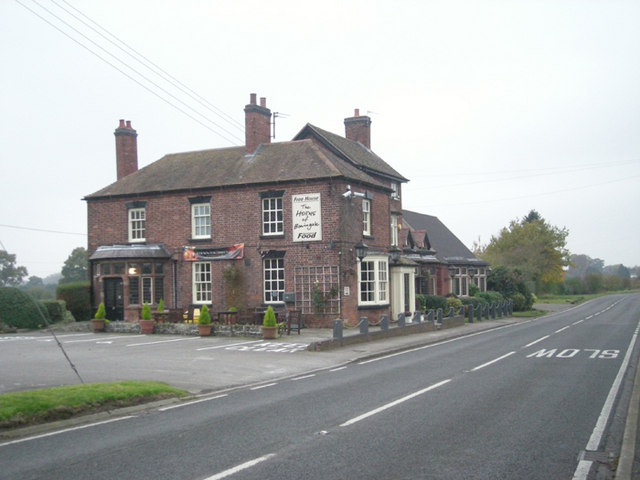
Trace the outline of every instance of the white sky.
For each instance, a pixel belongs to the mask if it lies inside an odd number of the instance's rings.
[[[82,19],[82,13],[158,65],[242,126],[250,92],[267,97],[267,107],[289,116],[277,119],[276,141],[288,141],[307,123],[344,135],[343,119],[358,108],[372,117],[372,149],[411,181],[403,187],[403,208],[437,216],[470,248],[475,240],[485,243],[502,228],[535,208],[548,223],[569,229],[568,246],[571,252],[605,260],[605,264],[640,265],[640,4],[637,0],[521,1],[415,1],[145,0],[0,0],[0,244],[34,275],[43,277],[59,271],[73,248],[86,245],[86,203],[80,199],[116,180],[114,131],[120,118],[131,120],[137,131],[140,168],[170,153],[243,144],[243,130],[217,116],[153,74],[65,12],[60,6]],[[49,10],[110,52],[113,58],[42,8]],[[137,83],[111,67],[76,42],[86,46],[135,79]],[[117,57],[146,75],[166,92],[119,63]],[[159,97],[189,112],[189,118]],[[60,32],[25,7],[56,25]]]

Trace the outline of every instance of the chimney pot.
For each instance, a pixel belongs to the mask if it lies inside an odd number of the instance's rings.
[[[264,108],[266,108],[266,97],[261,97],[260,100],[260,106]]]
[[[250,96],[250,104],[252,105],[256,105],[256,101],[257,95],[256,93],[251,93]]]
[[[127,128],[131,129],[132,127],[131,126],[131,122],[132,121],[128,120],[126,122],[126,128]]]
[[[355,108],[357,109],[354,109],[354,117],[359,117],[359,109]]]
[[[125,121],[124,119],[120,119],[119,122],[119,128],[125,128]]]

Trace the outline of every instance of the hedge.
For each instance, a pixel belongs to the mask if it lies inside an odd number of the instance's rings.
[[[13,287],[0,287],[0,322],[9,327],[31,329],[42,328],[46,326],[46,322],[50,322],[47,308],[39,302],[33,300],[25,292]]]
[[[57,299],[65,301],[68,309],[77,321],[81,321],[90,320],[92,316],[92,308],[90,302],[90,286],[89,282],[72,282],[58,285],[56,292]]]

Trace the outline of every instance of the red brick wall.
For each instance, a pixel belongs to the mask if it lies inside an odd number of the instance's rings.
[[[230,265],[238,266],[244,279],[246,308],[261,305],[263,292],[262,253],[272,250],[285,251],[285,288],[287,292],[294,292],[294,266],[338,265],[341,271],[340,292],[342,299],[342,317],[350,324],[355,324],[360,316],[368,316],[371,321],[378,321],[380,315],[390,313],[388,308],[357,310],[358,283],[354,245],[363,240],[369,247],[370,252],[388,252],[390,240],[390,199],[388,193],[351,183],[352,190],[361,192],[367,189],[372,199],[372,236],[362,239],[362,199],[357,197],[346,199],[342,195],[346,190],[347,181],[311,181],[275,186],[279,190],[283,190],[284,237],[272,238],[261,236],[261,192],[268,191],[269,187],[244,186],[191,193],[179,193],[135,198],[146,201],[146,244],[163,243],[177,262],[177,286],[178,308],[184,308],[192,303],[192,264],[182,260],[183,247],[189,245],[198,248],[213,248],[228,247],[238,243],[245,243],[244,260],[211,261],[213,310],[223,310],[231,306],[226,304],[222,271]],[[90,200],[88,206],[89,256],[101,245],[126,244],[128,240],[126,203],[134,198]],[[294,242],[292,232],[292,194],[320,193],[322,209],[322,242]],[[191,240],[191,212],[190,197],[211,195],[212,227],[212,240]],[[165,266],[165,302],[172,307],[173,289],[171,262]],[[305,319],[307,324],[329,326],[335,318],[325,315]],[[100,285],[95,283],[96,303],[100,301]],[[345,286],[351,290],[348,297],[343,296]]]

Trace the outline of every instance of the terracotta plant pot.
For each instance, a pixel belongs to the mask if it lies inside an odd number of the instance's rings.
[[[144,334],[152,334],[154,330],[155,322],[154,320],[140,320],[139,323],[140,323],[141,333]]]
[[[103,319],[94,319],[96,318],[92,319],[92,323],[94,332],[101,332],[105,330],[105,320]]]
[[[198,325],[198,329],[200,337],[201,336],[210,336],[211,334],[212,326],[211,324],[207,324],[205,325]]]
[[[267,327],[263,326],[262,329],[263,338],[266,339],[276,339],[277,337],[277,326],[273,327]]]

